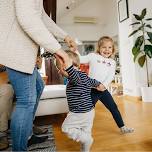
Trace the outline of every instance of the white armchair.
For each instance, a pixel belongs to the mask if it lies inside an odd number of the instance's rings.
[[[36,112],[36,116],[41,116],[55,114],[63,113],[67,113],[69,109],[68,110],[68,105],[66,97],[66,86],[64,85],[46,85],[43,92],[39,103],[38,108]]]

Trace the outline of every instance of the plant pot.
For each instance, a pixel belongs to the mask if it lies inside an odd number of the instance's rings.
[[[141,87],[141,91],[142,99],[143,102],[152,102],[152,87]]]

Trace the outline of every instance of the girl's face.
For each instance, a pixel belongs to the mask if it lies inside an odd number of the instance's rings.
[[[101,55],[106,58],[109,58],[113,53],[113,43],[112,42],[107,40],[108,41],[104,40],[106,41],[103,41],[102,45],[100,47],[100,55]]]

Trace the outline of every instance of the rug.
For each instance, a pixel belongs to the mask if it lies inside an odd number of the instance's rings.
[[[48,136],[48,139],[46,141],[39,144],[35,144],[31,145],[28,149],[28,151],[33,151],[48,152],[56,152],[55,140],[54,137],[53,133],[53,129],[52,125],[46,125],[44,126],[39,126],[42,128],[47,128],[48,130],[49,131],[45,134],[41,135],[39,135],[39,137],[42,136],[40,137],[44,136]],[[8,149],[7,150],[7,151],[11,151],[12,141],[10,137],[10,133],[8,136],[8,137],[10,145]]]

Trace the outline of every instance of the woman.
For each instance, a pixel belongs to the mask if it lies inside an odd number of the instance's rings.
[[[17,101],[16,104],[16,108],[12,115],[11,121],[12,141],[12,151],[27,151],[27,143],[28,139],[31,135],[32,131],[33,120],[44,85],[42,79],[35,66],[38,49],[39,46],[44,47],[48,51],[54,54],[54,53],[60,56],[64,60],[62,61],[68,60],[68,56],[66,54],[61,48],[61,46],[55,38],[54,35],[58,38],[62,38],[69,46],[75,47],[72,39],[50,19],[45,12],[43,8],[43,0],[1,0],[0,3],[0,64],[6,66],[10,81],[13,87],[14,93],[15,91]]]

